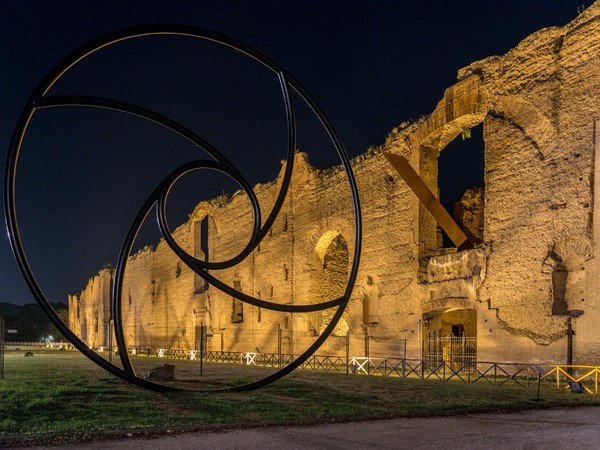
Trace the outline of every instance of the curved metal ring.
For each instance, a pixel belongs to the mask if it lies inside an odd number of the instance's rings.
[[[289,365],[267,377],[246,385],[224,389],[228,391],[246,390],[263,386],[289,373],[306,361],[322,344],[334,329],[346,307],[356,280],[360,258],[362,235],[360,206],[357,187],[347,154],[338,136],[323,112],[303,88],[285,71],[265,56],[241,43],[216,33],[196,28],[166,25],[156,25],[126,29],[95,40],[69,55],[42,79],[21,112],[11,140],[5,172],[5,218],[10,244],[20,269],[37,302],[59,331],[82,353],[107,371],[139,386],[161,391],[178,389],[145,380],[136,376],[128,357],[123,333],[120,303],[122,280],[127,258],[139,229],[139,223],[144,221],[151,208],[157,203],[157,219],[162,233],[170,247],[192,270],[223,291],[246,302],[269,309],[291,312],[314,311],[337,306],[337,310],[325,330],[303,354]],[[217,161],[198,161],[189,163],[175,170],[156,188],[142,207],[130,229],[121,250],[116,271],[118,276],[113,289],[111,303],[118,345],[124,369],[115,366],[94,352],[68,328],[56,314],[39,285],[28,262],[19,231],[16,208],[15,191],[18,158],[26,131],[37,109],[72,105],[106,108],[132,114],[157,123],[185,137],[212,156]],[[260,208],[252,189],[236,168],[215,148],[191,131],[164,116],[140,107],[105,98],[73,96],[47,96],[48,91],[70,69],[91,54],[117,42],[149,35],[179,35],[208,40],[231,48],[254,59],[278,75],[284,100],[288,127],[288,160],[279,192],[272,210],[261,227]],[[353,201],[355,221],[354,255],[346,289],[342,297],[315,305],[281,305],[256,299],[231,288],[207,272],[232,266],[240,262],[251,253],[265,236],[281,210],[292,177],[295,145],[295,120],[288,87],[294,90],[313,111],[329,135],[347,174]],[[164,209],[169,190],[179,177],[190,171],[199,169],[218,170],[234,178],[248,195],[254,212],[254,225],[250,241],[239,254],[227,261],[217,262],[201,261],[188,254],[176,244],[167,226]]]

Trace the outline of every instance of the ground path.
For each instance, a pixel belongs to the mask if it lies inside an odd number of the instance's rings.
[[[59,448],[68,450],[83,449],[184,449],[225,449],[258,448],[262,450],[279,449],[289,450],[310,448],[315,449],[416,449],[448,448],[481,449],[600,449],[600,407],[579,407],[567,409],[536,410],[506,414],[498,413],[422,418],[409,418],[303,426],[250,428],[218,431],[190,432],[182,434],[150,437],[127,437],[123,440],[63,445]],[[54,449],[58,447],[29,447],[43,449]]]

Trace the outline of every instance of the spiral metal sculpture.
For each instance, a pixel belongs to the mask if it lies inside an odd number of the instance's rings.
[[[181,388],[159,384],[137,376],[128,354],[123,327],[121,301],[125,268],[136,237],[148,214],[155,208],[158,227],[167,244],[183,263],[209,283],[232,297],[261,308],[290,313],[312,312],[337,307],[332,319],[323,332],[305,352],[288,365],[267,377],[245,385],[223,389],[221,391],[240,391],[262,387],[284,376],[303,364],[322,344],[335,328],[347,305],[356,280],[361,250],[361,214],[357,188],[347,153],[331,124],[317,104],[299,84],[278,65],[254,49],[227,37],[208,31],[191,27],[159,25],[132,28],[113,33],[93,41],[70,54],[42,79],[23,108],[12,136],[6,166],[4,192],[6,225],[11,246],[18,265],[29,288],[40,306],[56,327],[79,351],[105,370],[127,381],[142,387],[160,391],[177,390]],[[195,160],[178,167],[156,186],[140,209],[130,227],[120,251],[115,271],[115,278],[111,295],[111,312],[114,322],[114,330],[122,368],[111,363],[93,351],[59,318],[42,291],[29,264],[18,227],[15,189],[19,154],[26,131],[36,111],[41,109],[72,106],[102,108],[128,114],[153,122],[182,136],[211,156],[215,160]],[[252,188],[238,169],[220,152],[191,130],[156,112],[134,105],[112,99],[86,96],[48,95],[48,91],[65,73],[94,52],[118,42],[150,35],[173,35],[186,36],[212,42],[232,49],[255,60],[277,75],[285,107],[287,123],[287,162],[280,189],[270,214],[262,222],[260,205]],[[227,285],[209,272],[235,266],[251,254],[268,232],[280,211],[289,188],[294,166],[294,154],[296,146],[295,114],[289,91],[294,90],[317,117],[331,139],[346,172],[352,196],[355,221],[355,236],[353,261],[344,294],[340,297],[317,304],[294,305],[269,302],[243,293]],[[178,245],[168,227],[165,210],[169,192],[178,179],[191,172],[204,169],[217,171],[234,179],[247,195],[253,211],[253,226],[251,236],[246,246],[237,255],[226,261],[213,262],[196,259]]]

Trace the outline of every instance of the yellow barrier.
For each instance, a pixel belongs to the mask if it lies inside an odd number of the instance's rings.
[[[568,382],[579,383],[586,393],[594,395],[598,395],[598,383],[600,370],[600,366],[565,365],[560,365],[555,367],[543,375],[540,379],[550,379],[552,374],[554,374],[556,378],[556,387],[559,391],[561,388],[561,380],[563,381],[563,385],[562,389],[566,389],[570,386]],[[583,384],[584,381],[593,381],[593,390]],[[578,376],[571,375],[574,373],[583,371],[582,370],[586,372],[582,375]]]

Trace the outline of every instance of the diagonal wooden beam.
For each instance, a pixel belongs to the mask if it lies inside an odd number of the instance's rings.
[[[387,152],[382,153],[404,180],[420,201],[431,214],[457,247],[461,249],[473,248],[472,244],[457,224],[439,201],[434,195],[422,179],[412,167],[406,158],[400,155],[394,154]]]

